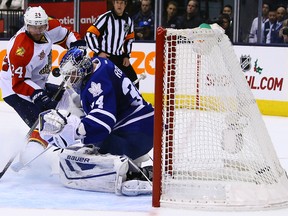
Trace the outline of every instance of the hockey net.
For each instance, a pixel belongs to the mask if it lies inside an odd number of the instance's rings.
[[[198,208],[225,209],[261,209],[286,206],[288,199],[288,184],[286,172],[281,166],[255,100],[244,76],[232,46],[227,36],[217,26],[211,29],[201,28],[179,30],[158,28],[157,33],[156,48],[155,103],[154,160],[153,195],[153,207],[177,205]]]

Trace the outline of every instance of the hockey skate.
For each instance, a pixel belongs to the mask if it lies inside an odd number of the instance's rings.
[[[137,172],[128,171],[127,174],[127,179],[126,181],[122,183],[121,193],[124,195],[128,196],[147,195],[148,195],[152,194],[152,190],[153,170],[153,166],[147,166],[143,167],[139,167],[139,171]]]
[[[141,180],[130,180],[123,182],[122,185],[121,193],[124,195],[129,196],[146,195],[151,195],[152,193],[152,186],[150,182]]]
[[[153,179],[153,166],[144,166],[146,167],[142,167],[138,168],[142,171],[135,172],[129,171],[127,174],[127,181],[130,180],[134,180],[149,181],[147,180],[152,181]]]

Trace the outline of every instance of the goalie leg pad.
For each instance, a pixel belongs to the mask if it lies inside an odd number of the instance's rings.
[[[71,147],[64,150],[60,155],[60,179],[63,184],[68,187],[77,189],[94,191],[101,192],[109,192],[119,194],[121,193],[121,189],[122,181],[126,181],[126,174],[128,170],[128,160],[126,157],[118,156],[107,154],[101,155],[103,154],[94,153],[94,151],[86,151],[81,148],[76,149]],[[89,148],[88,146],[83,148]]]

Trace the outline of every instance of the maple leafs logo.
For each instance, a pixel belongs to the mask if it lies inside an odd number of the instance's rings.
[[[101,84],[99,83],[95,84],[97,83],[93,82],[92,81],[91,86],[88,90],[93,96],[94,97],[99,96],[103,91],[101,88]]]

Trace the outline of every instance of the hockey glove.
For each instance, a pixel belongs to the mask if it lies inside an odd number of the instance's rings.
[[[49,143],[57,147],[64,148],[65,148],[75,143],[77,139],[82,138],[82,136],[80,136],[78,132],[79,128],[78,128],[81,121],[79,117],[72,115],[68,112],[64,110],[49,110],[44,112],[43,112],[39,115],[40,135],[43,138],[49,141]]]
[[[45,135],[53,135],[59,133],[64,127],[67,123],[67,117],[69,117],[70,113],[64,110],[48,110],[39,114],[39,120],[40,132]]]
[[[58,102],[56,101],[51,100],[51,99],[47,94],[45,90],[41,89],[36,89],[30,97],[33,103],[37,105],[41,110],[54,109],[57,105]]]
[[[86,41],[84,40],[76,40],[78,41],[71,42],[70,45],[70,49],[74,48],[75,47],[84,51],[84,55],[88,54],[87,53],[86,49],[87,49]]]

